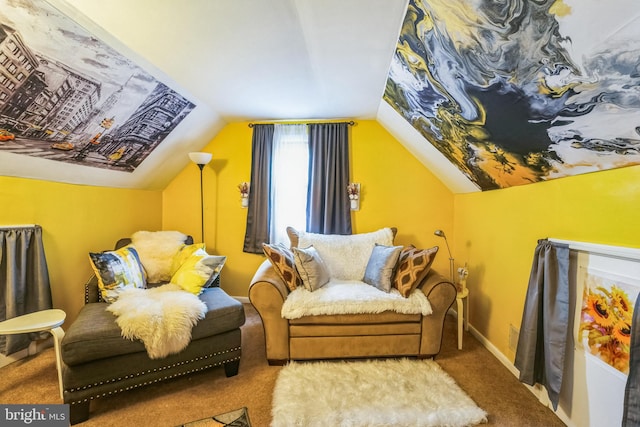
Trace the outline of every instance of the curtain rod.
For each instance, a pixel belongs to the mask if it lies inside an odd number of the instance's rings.
[[[345,123],[350,126],[352,126],[356,125],[356,121],[350,121],[346,122],[319,122],[303,123],[307,125],[316,124],[321,124],[340,123]],[[253,128],[255,125],[260,124],[276,124],[274,123],[252,123],[252,122],[248,124],[248,127]],[[295,123],[290,123],[293,124],[297,124]]]
[[[0,226],[0,230],[5,230],[17,228],[34,228],[38,226],[37,224],[17,224],[15,225],[4,225]]]

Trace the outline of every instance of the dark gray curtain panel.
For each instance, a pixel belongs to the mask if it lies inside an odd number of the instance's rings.
[[[556,410],[563,378],[564,360],[569,330],[569,245],[554,243],[544,239],[538,241],[533,261],[526,298],[514,366],[521,372],[519,378],[521,382],[531,385],[538,383],[546,387],[549,399]]]
[[[350,206],[347,191],[347,186],[349,182],[349,156],[348,123],[343,123],[309,124],[309,148],[310,152],[309,185],[307,207],[307,232],[330,234],[352,234]]]
[[[622,427],[635,427],[640,426],[640,297],[636,299],[631,328],[630,360],[629,365],[629,371],[625,391],[623,418],[622,423]]]
[[[52,308],[52,300],[48,270],[42,238],[42,228],[38,225],[26,227],[0,227],[0,322],[5,320],[38,311]],[[0,353],[7,355],[17,352],[28,347],[31,341],[39,338],[39,333],[0,336]]]
[[[268,243],[269,241],[271,175],[272,142],[274,131],[274,125],[270,124],[258,125],[253,125],[252,148],[251,183],[249,195],[249,202],[247,215],[246,230],[243,251],[250,253],[263,253],[262,243]]]

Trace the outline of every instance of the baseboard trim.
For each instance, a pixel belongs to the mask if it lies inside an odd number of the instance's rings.
[[[244,304],[249,304],[250,302],[249,297],[237,296],[232,297]]]
[[[481,344],[501,362],[514,376],[519,377],[519,371],[507,357],[494,345],[475,328],[469,323],[469,331]]]
[[[27,348],[11,354],[6,356],[1,354],[0,355],[0,368],[1,368],[10,364],[16,361],[20,360],[29,356],[29,348]]]
[[[22,350],[13,353],[6,356],[1,354],[0,355],[0,368],[35,354],[42,351],[47,348],[53,347],[53,338],[50,336],[44,339],[32,341],[28,347]]]

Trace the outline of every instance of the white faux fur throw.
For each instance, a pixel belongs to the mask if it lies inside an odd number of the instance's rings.
[[[393,311],[404,314],[415,314],[430,315],[432,311],[429,301],[422,291],[418,290],[411,293],[408,298],[403,298],[395,288],[389,294],[363,282],[355,281],[341,281],[333,278],[331,281],[316,291],[310,292],[303,288],[297,288],[288,295],[282,307],[281,316],[286,319],[295,319],[311,315],[326,315],[372,313],[380,313],[384,311]]]
[[[118,317],[116,321],[122,330],[122,337],[132,340],[138,339],[142,340],[151,359],[156,359],[180,352],[190,343],[192,329],[200,319],[204,318],[207,309],[206,304],[195,295],[185,291],[175,284],[167,284],[155,288],[147,289],[132,288],[124,290],[116,301],[106,309]]]
[[[156,283],[169,282],[171,278],[171,270],[173,258],[184,243],[187,236],[181,232],[175,231],[138,231],[131,236],[132,243],[137,252],[147,275],[147,283]]]

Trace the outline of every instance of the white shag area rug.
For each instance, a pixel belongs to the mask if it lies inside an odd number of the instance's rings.
[[[192,329],[199,320],[205,317],[207,308],[205,303],[195,295],[186,291],[174,284],[167,284],[155,288],[147,289],[130,288],[123,291],[115,302],[106,309],[117,316],[116,322],[121,328],[123,337],[132,340],[142,340],[151,359],[159,359],[181,351],[190,344]]]
[[[402,296],[396,288],[387,293],[365,283],[357,281],[342,281],[333,279],[318,290],[311,292],[303,288],[297,288],[288,295],[281,309],[281,316],[286,319],[297,319],[305,316],[371,313],[380,313],[386,311],[393,311],[404,314],[415,314],[430,315],[432,311],[429,301],[422,291],[418,290],[411,293],[408,298]]]
[[[282,369],[277,379],[273,396],[272,417],[272,427],[314,426],[359,427],[430,427],[434,426],[461,427],[487,422],[487,413],[477,406],[473,401],[437,363],[431,360],[386,359],[380,360],[326,362],[291,362]]]

